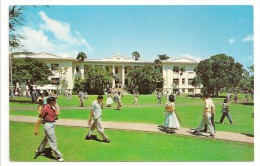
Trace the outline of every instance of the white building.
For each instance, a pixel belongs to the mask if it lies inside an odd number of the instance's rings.
[[[24,58],[26,57],[35,58],[44,62],[50,69],[54,75],[50,77],[52,84],[43,87],[37,86],[36,89],[53,90],[62,89],[62,81],[65,81],[67,84],[67,89],[73,89],[73,82],[76,77],[80,77],[84,79],[84,71],[90,66],[94,66],[96,65],[101,66],[108,71],[112,71],[117,79],[112,78],[111,82],[112,82],[111,86],[114,87],[119,84],[123,85],[127,85],[130,81],[127,74],[130,68],[137,66],[142,66],[146,64],[151,64],[155,61],[150,61],[134,60],[134,58],[127,58],[120,54],[115,54],[112,58],[92,59],[87,59],[83,62],[79,63],[75,58],[67,57],[69,58],[63,58],[59,56],[47,53],[35,53],[37,54],[22,55],[24,54],[16,55],[15,54],[15,58]],[[179,89],[181,93],[190,93],[194,91],[195,87],[191,85],[191,83],[196,74],[193,69],[199,64],[199,60],[185,56],[171,60],[170,59],[161,61],[163,78],[164,79],[163,86],[164,94],[168,91],[170,92],[174,89]],[[173,68],[177,66],[179,67],[184,66],[185,70],[181,76],[180,72],[175,72]],[[195,93],[200,93],[200,88],[197,87]]]

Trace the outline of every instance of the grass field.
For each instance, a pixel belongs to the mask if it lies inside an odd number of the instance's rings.
[[[254,145],[242,143],[221,141],[222,140],[206,139],[201,139],[198,137],[187,137],[162,133],[156,133],[140,132],[116,130],[105,130],[106,133],[112,141],[110,144],[91,140],[91,141],[84,140],[84,138],[88,129],[79,127],[70,127],[56,126],[55,130],[58,142],[58,148],[62,153],[65,161],[79,161],[83,162],[90,161],[96,162],[97,161],[151,161],[175,161],[173,162],[182,161],[254,161]],[[46,161],[55,161],[53,156],[51,153],[46,156],[40,156],[36,159],[34,159],[34,151],[39,145],[44,135],[42,128],[38,136],[34,136],[33,133],[34,124],[17,122],[10,122],[10,161],[31,161],[35,162]],[[101,138],[95,130],[94,134]]]
[[[84,138],[88,129],[79,127],[72,127],[56,126],[56,133],[59,149],[63,154],[65,161],[254,161],[254,145],[250,144],[224,141],[212,139],[166,134],[117,130],[111,130],[105,129],[106,133],[112,141],[111,145],[95,141],[86,141]],[[114,103],[111,108],[106,107],[103,111],[102,121],[129,122],[134,122],[162,125],[164,118],[163,109],[164,111],[164,104],[157,104],[156,95],[139,95],[139,106],[132,105],[133,99],[133,95],[126,95],[122,98],[123,106],[121,110],[115,110],[116,104]],[[34,155],[34,150],[39,146],[44,134],[42,128],[38,137],[33,135],[34,124],[17,122],[10,122],[10,161],[55,161],[50,154],[49,157],[40,156],[36,159],[33,159]],[[216,131],[228,131],[254,135],[254,120],[251,116],[254,110],[254,102],[244,103],[241,94],[238,105],[230,101],[231,116],[236,124],[231,126],[226,118],[223,125],[216,123]],[[181,120],[181,127],[196,128],[201,120],[203,101],[199,98],[192,99],[192,97],[182,96],[176,99],[176,109]],[[70,101],[63,96],[58,96],[58,102],[61,108],[61,114],[58,118],[77,119],[87,119],[89,115],[90,106],[97,96],[89,96],[89,99],[85,101],[85,108],[79,107],[80,104],[77,96],[73,96]],[[20,97],[10,99],[10,115],[16,115],[37,116],[37,104],[32,104],[29,98]],[[221,114],[221,107],[224,95],[217,98],[213,98],[216,106],[217,114],[214,121],[219,121]],[[95,130],[95,134],[101,139],[101,138]],[[162,103],[166,102],[165,96]],[[105,96],[104,103],[107,100]]]
[[[156,96],[152,95],[139,95],[139,105],[137,106],[132,104],[133,100],[133,95],[126,95],[122,98],[123,102],[123,106],[120,111],[116,110],[116,103],[113,104],[111,108],[106,107],[103,112],[103,121],[130,122],[148,123],[161,125],[163,124],[164,116],[163,112],[164,108],[164,104],[157,104]],[[229,125],[227,117],[224,122],[225,124],[220,124],[216,123],[216,131],[228,131],[241,133],[248,134],[254,134],[254,122],[252,116],[254,109],[254,105],[252,102],[246,103],[242,100],[242,95],[240,94],[239,98],[241,99],[238,104],[230,102],[230,113],[234,122],[237,124],[233,125]],[[201,119],[203,103],[203,101],[199,98],[192,99],[191,97],[182,96],[176,99],[176,110],[181,120],[181,126],[184,127],[193,128],[197,127]],[[89,99],[85,101],[85,108],[79,107],[79,101],[77,96],[73,96],[71,101],[67,100],[64,96],[58,96],[58,102],[61,108],[61,113],[60,118],[83,119],[87,119],[89,115],[90,106],[92,101],[95,100],[96,96],[89,96]],[[37,116],[36,110],[38,105],[30,103],[30,99],[24,97],[12,99],[10,103],[10,115],[20,115]],[[221,115],[221,110],[223,98],[213,98],[216,106],[217,114],[216,112],[215,122],[219,122]],[[165,98],[163,98],[163,103],[167,102]],[[106,96],[104,102],[104,104],[106,100]]]

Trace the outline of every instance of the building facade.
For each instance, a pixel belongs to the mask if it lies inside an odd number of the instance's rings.
[[[80,77],[84,80],[84,74],[86,70],[90,67],[95,66],[102,66],[106,70],[113,73],[115,77],[111,79],[111,87],[122,87],[127,86],[130,82],[128,75],[128,71],[132,68],[138,66],[142,66],[146,64],[153,64],[155,61],[148,61],[136,60],[133,58],[127,58],[123,55],[119,54],[114,55],[112,58],[92,59],[87,59],[80,63],[74,58],[69,57],[65,58],[55,55],[47,53],[35,53],[37,54],[22,55],[24,54],[16,55],[15,54],[15,58],[26,58],[24,57],[34,58],[40,60],[45,63],[49,67],[53,74],[50,78],[52,84],[43,86],[36,86],[36,89],[47,90],[73,89],[73,83],[75,78]],[[172,90],[178,90],[182,93],[192,93],[193,91],[196,93],[200,93],[201,87],[195,87],[191,85],[191,83],[196,74],[193,69],[198,65],[199,61],[188,57],[183,56],[183,57],[171,60],[171,59],[161,61],[163,80],[163,93],[174,91]],[[182,73],[176,70],[175,71],[176,67],[181,67],[184,66],[186,70]],[[67,85],[64,88],[64,82]]]

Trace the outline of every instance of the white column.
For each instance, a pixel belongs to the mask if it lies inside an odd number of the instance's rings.
[[[80,66],[81,78],[84,79],[84,65],[82,63]]]
[[[113,77],[112,79],[112,88],[116,87],[115,86],[115,78]],[[112,65],[112,71],[113,75],[114,77],[115,76],[115,67],[116,66]]]
[[[123,64],[122,66],[122,86],[124,86],[125,82],[125,68],[124,70],[125,66]]]

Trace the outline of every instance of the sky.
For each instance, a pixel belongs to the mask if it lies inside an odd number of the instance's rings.
[[[172,59],[178,58],[184,55],[198,58],[202,60],[214,55],[223,53],[234,58],[238,62],[247,67],[252,66],[254,62],[253,41],[254,43],[253,6],[247,5],[206,5],[196,6],[164,5],[153,6],[145,5],[108,5],[99,6],[89,5],[68,6],[62,5],[52,5],[48,6],[25,6],[24,11],[25,24],[20,28],[20,32],[27,38],[24,42],[28,51],[36,52],[46,52],[64,57],[75,57],[80,52],[86,53],[88,59],[105,58],[111,57],[115,54],[121,54],[130,59],[133,51],[138,51],[141,56],[140,60],[153,60],[157,58],[159,54],[166,54]]]

